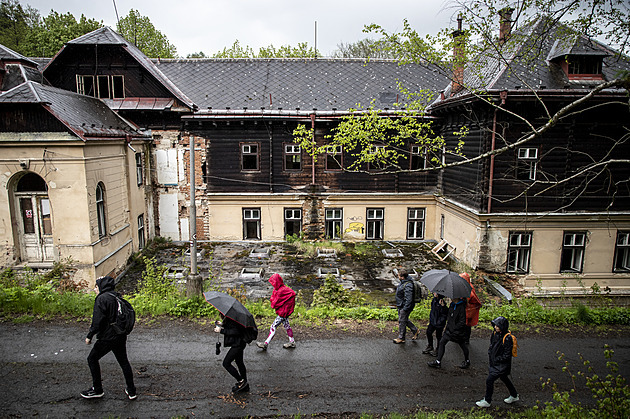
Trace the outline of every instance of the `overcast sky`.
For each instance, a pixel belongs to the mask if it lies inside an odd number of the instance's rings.
[[[297,46],[299,42],[306,42],[313,47],[315,38],[315,22],[317,22],[317,49],[325,56],[331,55],[339,43],[353,43],[368,36],[361,31],[365,24],[377,23],[389,31],[401,30],[405,17],[420,34],[435,34],[443,27],[454,28],[455,11],[446,0],[314,0],[307,1],[292,0],[20,0],[21,4],[27,4],[39,10],[42,16],[48,15],[51,9],[61,13],[71,12],[77,19],[83,14],[116,29],[115,1],[119,17],[125,17],[132,8],[138,10],[141,15],[148,16],[156,28],[163,33],[176,48],[179,55],[183,57],[194,52],[202,51],[210,56],[239,40],[241,46],[250,46],[256,51],[271,44],[277,48],[283,45]]]

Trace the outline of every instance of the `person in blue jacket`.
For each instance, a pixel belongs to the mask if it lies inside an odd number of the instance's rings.
[[[519,396],[514,386],[509,377],[511,372],[513,341],[511,334],[508,334],[509,330],[509,321],[504,317],[500,316],[493,320],[491,323],[494,328],[491,338],[488,352],[489,358],[489,373],[486,382],[486,391],[484,399],[476,402],[476,406],[486,408],[491,406],[494,384],[497,379],[501,379],[508,389],[510,395],[503,401],[509,405],[519,400]]]
[[[444,296],[433,292],[434,297],[431,302],[429,321],[426,331],[427,343],[428,341],[427,347],[423,350],[423,354],[430,354],[437,357],[437,354],[434,349],[433,342],[433,334],[435,331],[436,339],[436,344],[439,344],[447,321],[448,311],[448,306],[444,300]]]
[[[439,343],[437,356],[436,360],[428,363],[431,368],[441,368],[441,362],[444,355],[446,344],[450,341],[457,343],[463,351],[464,360],[459,368],[466,369],[470,367],[469,352],[466,342],[466,298],[460,298],[456,301],[451,302],[449,309],[446,327],[446,330]]]

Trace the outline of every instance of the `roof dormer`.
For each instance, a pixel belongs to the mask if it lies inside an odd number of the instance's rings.
[[[567,38],[556,40],[546,60],[560,66],[567,77],[569,81],[580,80],[604,80],[603,70],[602,72],[604,58],[609,55],[609,52],[601,48],[595,43],[584,37],[580,36],[568,36]]]

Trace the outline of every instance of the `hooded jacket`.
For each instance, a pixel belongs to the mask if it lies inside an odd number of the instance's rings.
[[[457,342],[465,340],[466,334],[466,301],[462,299],[460,300],[451,302],[449,309],[445,333],[451,340]]]
[[[470,284],[472,289],[471,294],[467,301],[466,310],[466,326],[472,327],[478,324],[479,316],[479,312],[482,305],[477,295],[468,273],[463,273],[459,275],[465,279]]]
[[[396,293],[396,304],[397,308],[402,310],[406,312],[410,312],[414,309],[415,305],[414,298],[414,287],[411,278],[408,277],[401,281],[397,288]]]
[[[445,327],[447,320],[449,308],[446,305],[443,300],[445,296],[439,295],[433,298],[431,302],[431,306],[429,318],[429,323],[434,327],[440,329]],[[442,301],[442,304],[439,302]]]
[[[109,276],[97,278],[96,284],[100,292],[95,299],[93,311],[92,322],[86,338],[91,339],[95,334],[98,340],[113,340],[125,335],[118,335],[110,325],[116,321],[117,311],[118,306],[115,296],[120,297],[120,294],[114,291],[115,285],[115,279]]]
[[[271,307],[275,309],[278,316],[283,317],[288,317],[293,313],[295,306],[295,298],[296,294],[294,290],[284,284],[282,277],[276,273],[269,278],[269,282],[274,288],[270,299]]]
[[[495,375],[511,374],[512,353],[513,341],[511,335],[505,336],[509,330],[509,322],[505,317],[499,316],[491,322],[492,326],[499,326],[500,332],[493,331],[490,341],[490,346],[488,351],[489,359],[489,373]]]
[[[241,325],[235,321],[227,317],[222,316],[223,318],[222,327],[220,333],[224,335],[224,347],[231,347],[243,346],[247,345],[244,339],[245,328]]]

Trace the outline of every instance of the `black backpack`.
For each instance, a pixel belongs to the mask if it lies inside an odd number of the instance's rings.
[[[416,280],[412,280],[413,288],[413,295],[414,303],[419,303],[423,300],[427,298],[428,294],[428,292],[426,288],[420,281]]]
[[[243,340],[248,344],[257,339],[258,335],[258,330],[256,326],[251,327],[245,327],[244,329],[243,336]]]
[[[132,331],[135,324],[136,315],[134,310],[130,303],[122,297],[118,297],[115,293],[108,293],[116,299],[117,305],[117,311],[116,320],[110,324],[114,331],[119,335],[128,335]]]

